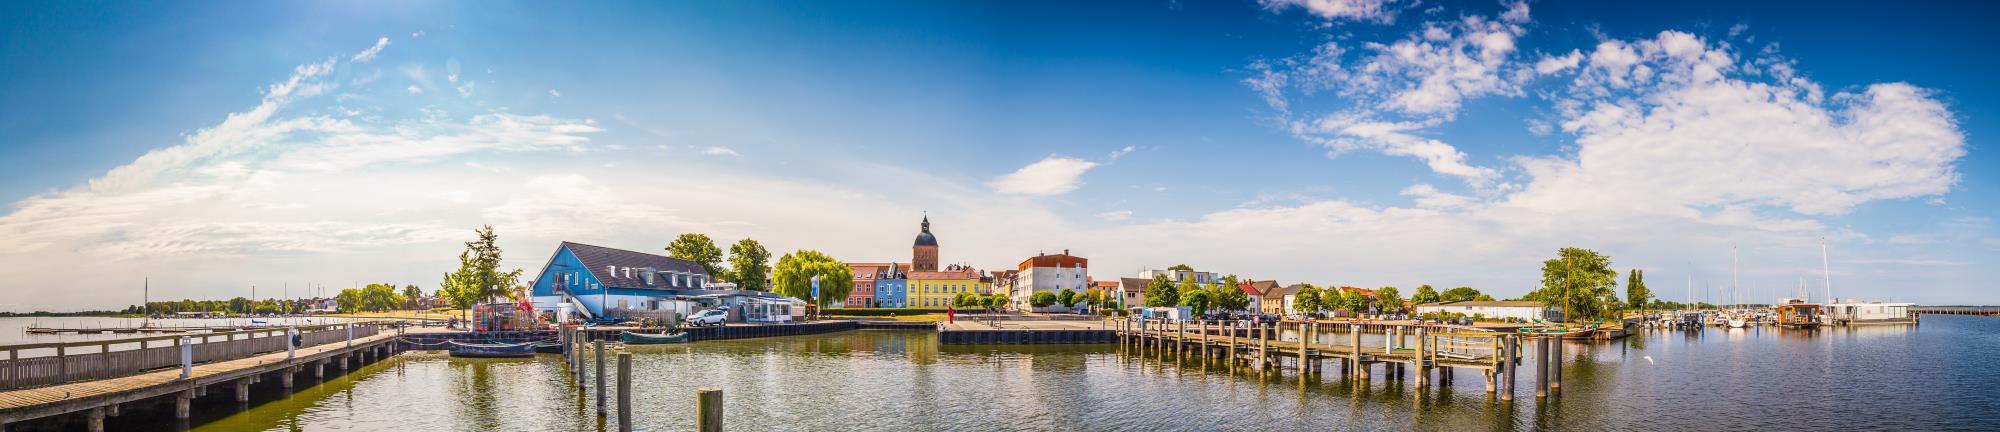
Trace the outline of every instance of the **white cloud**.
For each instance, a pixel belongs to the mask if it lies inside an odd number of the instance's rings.
[[[352,56],[350,61],[361,63],[366,63],[372,61],[390,42],[388,37],[381,37],[374,45]]]
[[[549,88],[548,93],[551,97],[561,97],[562,95],[558,90],[554,89],[550,89]]]
[[[1129,154],[1136,151],[1136,146],[1127,146],[1110,152],[1107,157],[1110,160],[1114,161],[1125,155]]]
[[[741,156],[738,152],[728,147],[716,146],[711,146],[703,149],[701,153],[711,156],[731,156],[729,157]]]
[[[1956,261],[1936,259],[1916,259],[1899,258],[1895,259],[1857,259],[1843,260],[1842,263],[1869,265],[1923,266],[1953,266],[1962,265],[1965,263]]]
[[[1544,56],[1541,60],[1536,63],[1535,68],[1536,72],[1544,75],[1554,74],[1576,68],[1580,63],[1583,57],[1580,51],[1576,50],[1572,50],[1568,53],[1561,56]]]
[[[1095,216],[1100,219],[1114,222],[1131,220],[1133,215],[1132,210],[1115,210],[1098,213]]]
[[[1405,188],[1401,191],[1402,195],[1413,197],[1417,206],[1422,208],[1445,209],[1466,207],[1476,203],[1476,200],[1470,197],[1443,192],[1428,184],[1417,184]]]
[[[406,92],[410,94],[419,94],[423,93],[423,89],[418,86],[413,84],[406,88]]]
[[[416,31],[411,34],[412,39],[413,38],[419,38],[425,36],[427,33],[423,31]]]
[[[1749,27],[1747,23],[1739,23],[1731,26],[1728,30],[1727,35],[1732,38],[1737,37],[1747,31]]]
[[[1293,7],[1301,8],[1312,14],[1328,20],[1342,20],[1373,21],[1385,23],[1392,22],[1394,18],[1394,10],[1385,7],[1389,0],[1258,0],[1264,7],[1273,11],[1280,11]]]
[[[1084,173],[1098,165],[1098,163],[1072,158],[1051,156],[995,179],[988,184],[997,192],[1007,194],[1037,196],[1047,196],[1060,195],[1077,189],[1082,183],[1080,178]]]

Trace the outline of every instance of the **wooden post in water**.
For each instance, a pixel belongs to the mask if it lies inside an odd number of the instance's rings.
[[[1268,352],[1268,341],[1266,327],[1268,323],[1259,323],[1257,326],[1258,352],[1257,365],[1260,370],[1269,368],[1268,362],[1270,358]]]
[[[596,386],[596,405],[598,418],[607,416],[606,388],[606,380],[605,376],[606,372],[604,342],[602,339],[594,341],[593,348],[595,350]]]
[[[1414,369],[1418,374],[1415,380],[1415,386],[1422,387],[1429,385],[1429,367],[1427,363],[1427,341],[1424,334],[1424,329],[1420,327],[1415,330],[1416,332],[1415,338],[1417,342],[1414,355]]]
[[[1540,337],[1536,339],[1535,356],[1538,362],[1536,366],[1536,373],[1537,385],[1535,394],[1538,399],[1546,397],[1548,388],[1548,369],[1547,365],[1548,361],[1548,338],[1544,337]]]
[[[239,379],[234,382],[235,392],[235,398],[236,402],[243,403],[248,402],[250,393],[249,390],[250,381],[246,378],[244,379]]]
[[[1552,370],[1551,375],[1551,379],[1550,390],[1552,394],[1557,394],[1560,392],[1563,361],[1563,347],[1561,338],[1553,338],[1551,343],[1553,350],[1552,360],[1550,366]]]
[[[1297,360],[1297,367],[1302,378],[1309,370],[1309,366],[1307,354],[1308,344],[1307,345],[1309,327],[1305,322],[1300,322],[1297,335],[1299,343],[1299,350]]]
[[[1503,401],[1512,401],[1515,389],[1515,382],[1518,366],[1514,363],[1519,356],[1518,351],[1519,347],[1518,336],[1503,336],[1504,343],[1503,354],[1501,358],[1500,366],[1504,374],[1500,396]]]
[[[715,388],[699,388],[697,392],[697,432],[720,432],[723,428],[723,405],[722,390]]]
[[[91,432],[104,432],[104,427],[105,409],[101,407],[89,409],[87,416],[87,429]]]
[[[618,423],[620,432],[628,432],[632,430],[631,375],[631,356],[629,352],[620,352],[618,356]]]

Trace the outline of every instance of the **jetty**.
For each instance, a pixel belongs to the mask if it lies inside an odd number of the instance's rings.
[[[1914,307],[1910,309],[1912,314],[1955,315],[1989,316],[1996,317],[2000,317],[2000,307]]]
[[[1458,369],[1476,370],[1483,376],[1487,393],[1497,393],[1502,400],[1512,400],[1516,371],[1522,363],[1524,347],[1543,360],[1536,363],[1537,397],[1544,397],[1560,391],[1560,363],[1561,343],[1559,338],[1459,326],[1389,324],[1376,322],[1252,322],[1237,320],[1180,320],[1145,319],[1116,321],[1114,329],[1117,341],[1123,346],[1181,356],[1196,356],[1265,371],[1289,367],[1303,375],[1320,373],[1331,367],[1363,381],[1375,376],[1373,367],[1380,364],[1381,376],[1390,379],[1404,379],[1413,371],[1416,385],[1429,385],[1434,373],[1439,383],[1452,383]]]
[[[172,406],[176,418],[185,422],[194,403],[227,403],[207,397],[211,390],[234,393],[233,403],[248,403],[252,385],[275,379],[286,392],[294,388],[297,377],[307,374],[316,379],[326,379],[329,367],[339,371],[388,357],[402,348],[392,327],[376,323],[347,323],[296,327],[299,346],[290,345],[289,328],[69,342],[23,344],[0,346],[9,356],[0,362],[0,432],[22,422],[69,424],[80,419],[91,432],[104,431],[106,418],[119,416],[125,407]]]

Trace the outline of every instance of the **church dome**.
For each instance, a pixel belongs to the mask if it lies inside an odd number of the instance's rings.
[[[921,225],[921,233],[915,238],[914,246],[937,246],[937,241],[935,237],[930,231],[930,224],[926,215]]]

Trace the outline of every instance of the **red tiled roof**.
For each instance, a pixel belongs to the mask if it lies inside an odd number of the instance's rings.
[[[1088,267],[1088,261],[1087,259],[1066,254],[1055,254],[1053,255],[1041,255],[1024,260],[1018,267],[1020,271],[1025,271],[1030,268],[1039,267],[1061,268]]]

